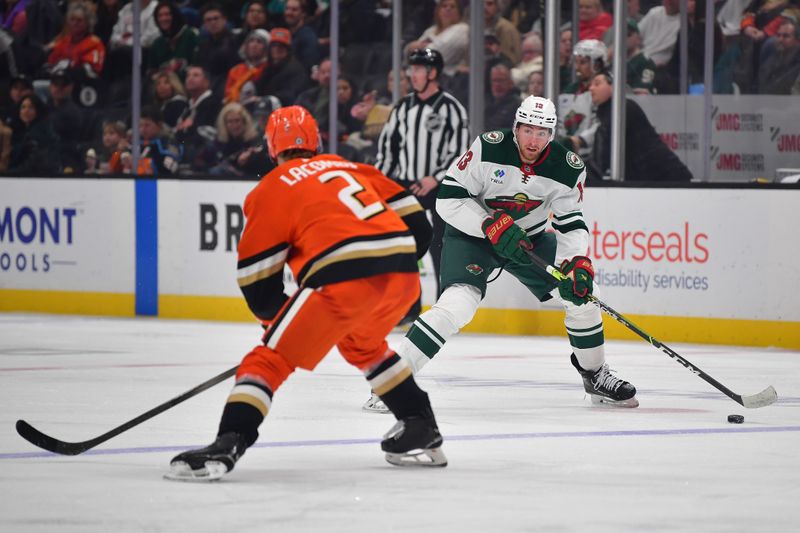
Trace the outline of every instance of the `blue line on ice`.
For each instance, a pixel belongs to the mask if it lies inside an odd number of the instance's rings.
[[[776,427],[737,427],[631,430],[571,432],[543,432],[467,435],[445,435],[446,442],[461,441],[515,440],[545,438],[617,437],[638,436],[711,435],[709,434],[800,432],[800,426],[778,426]],[[331,446],[375,444],[381,441],[376,438],[368,439],[342,439],[291,441],[256,443],[252,448],[300,447],[315,446]],[[129,448],[99,449],[90,450],[81,455],[104,455],[158,453],[181,451],[203,445],[143,447]],[[61,457],[59,455],[44,451],[34,452],[0,453],[0,460],[15,459]]]

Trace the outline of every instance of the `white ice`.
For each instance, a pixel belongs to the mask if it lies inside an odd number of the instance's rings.
[[[445,440],[443,449],[451,462],[445,469],[403,469],[386,464],[377,443],[394,419],[360,411],[370,389],[360,374],[332,352],[313,373],[298,371],[278,391],[258,442],[221,482],[197,485],[162,480],[171,457],[181,450],[211,443],[231,381],[225,382],[77,457],[64,457],[43,452],[18,436],[13,426],[18,418],[59,439],[78,442],[100,435],[237,364],[261,336],[258,325],[146,319],[115,319],[0,313],[0,531],[118,532],[377,531],[461,532],[466,531],[599,531],[786,532],[800,529],[800,352],[775,349],[677,344],[671,347],[738,394],[753,394],[774,384],[780,401],[766,408],[746,410],[645,342],[607,342],[607,360],[619,375],[638,386],[639,409],[595,408],[584,395],[579,377],[569,363],[566,338],[459,335],[417,377],[429,393]],[[744,425],[730,425],[725,418],[732,413],[745,415]]]

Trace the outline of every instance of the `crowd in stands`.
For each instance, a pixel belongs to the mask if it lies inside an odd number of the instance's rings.
[[[105,174],[126,173],[189,176],[206,175],[255,178],[272,168],[260,137],[268,116],[277,107],[296,104],[306,107],[318,121],[327,145],[330,76],[337,76],[338,152],[352,160],[374,162],[376,141],[393,103],[391,63],[391,0],[341,0],[339,71],[333,74],[329,57],[330,7],[325,0],[141,0],[142,103],[139,120],[143,149],[137,169],[133,169],[130,144],[134,12],[126,0],[0,0],[0,174],[15,175]],[[485,72],[485,129],[509,127],[523,97],[544,94],[543,3],[538,0],[403,0],[403,52],[430,46],[444,55],[443,88],[467,105],[469,82],[469,6],[481,6],[484,17]],[[716,0],[714,25],[714,94],[800,94],[800,0]],[[574,94],[577,107],[562,113],[569,129],[561,137],[587,158],[597,151],[580,123],[599,106],[588,94],[593,76],[610,68],[614,44],[611,0],[579,0],[577,45],[573,51],[572,2],[562,2],[559,56],[561,93]],[[679,0],[629,0],[627,26],[627,83],[631,93],[642,94],[679,94],[680,58],[677,43],[680,25]],[[689,86],[703,84],[706,0],[688,0]],[[401,73],[401,97],[408,93],[406,73]]]

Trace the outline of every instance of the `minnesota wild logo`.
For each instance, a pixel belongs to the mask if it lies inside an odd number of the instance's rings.
[[[519,192],[512,196],[499,196],[494,198],[486,199],[485,202],[488,207],[495,210],[501,210],[507,213],[516,220],[522,218],[540,206],[544,200],[530,198],[524,193]]]
[[[465,267],[467,271],[474,275],[480,275],[483,271],[484,269],[479,265],[472,263],[474,264],[470,264]]]

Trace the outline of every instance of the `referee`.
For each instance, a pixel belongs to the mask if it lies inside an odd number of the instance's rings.
[[[468,122],[466,110],[454,97],[440,88],[439,78],[445,65],[440,51],[430,48],[411,50],[408,61],[408,74],[413,92],[405,97],[395,105],[378,141],[377,168],[413,193],[425,209],[431,211],[433,222],[433,237],[430,247],[436,278],[438,297],[440,262],[443,232],[445,224],[436,212],[435,206],[439,185],[452,162],[467,150],[469,141]],[[410,311],[407,319],[415,319],[420,310],[418,302]]]

